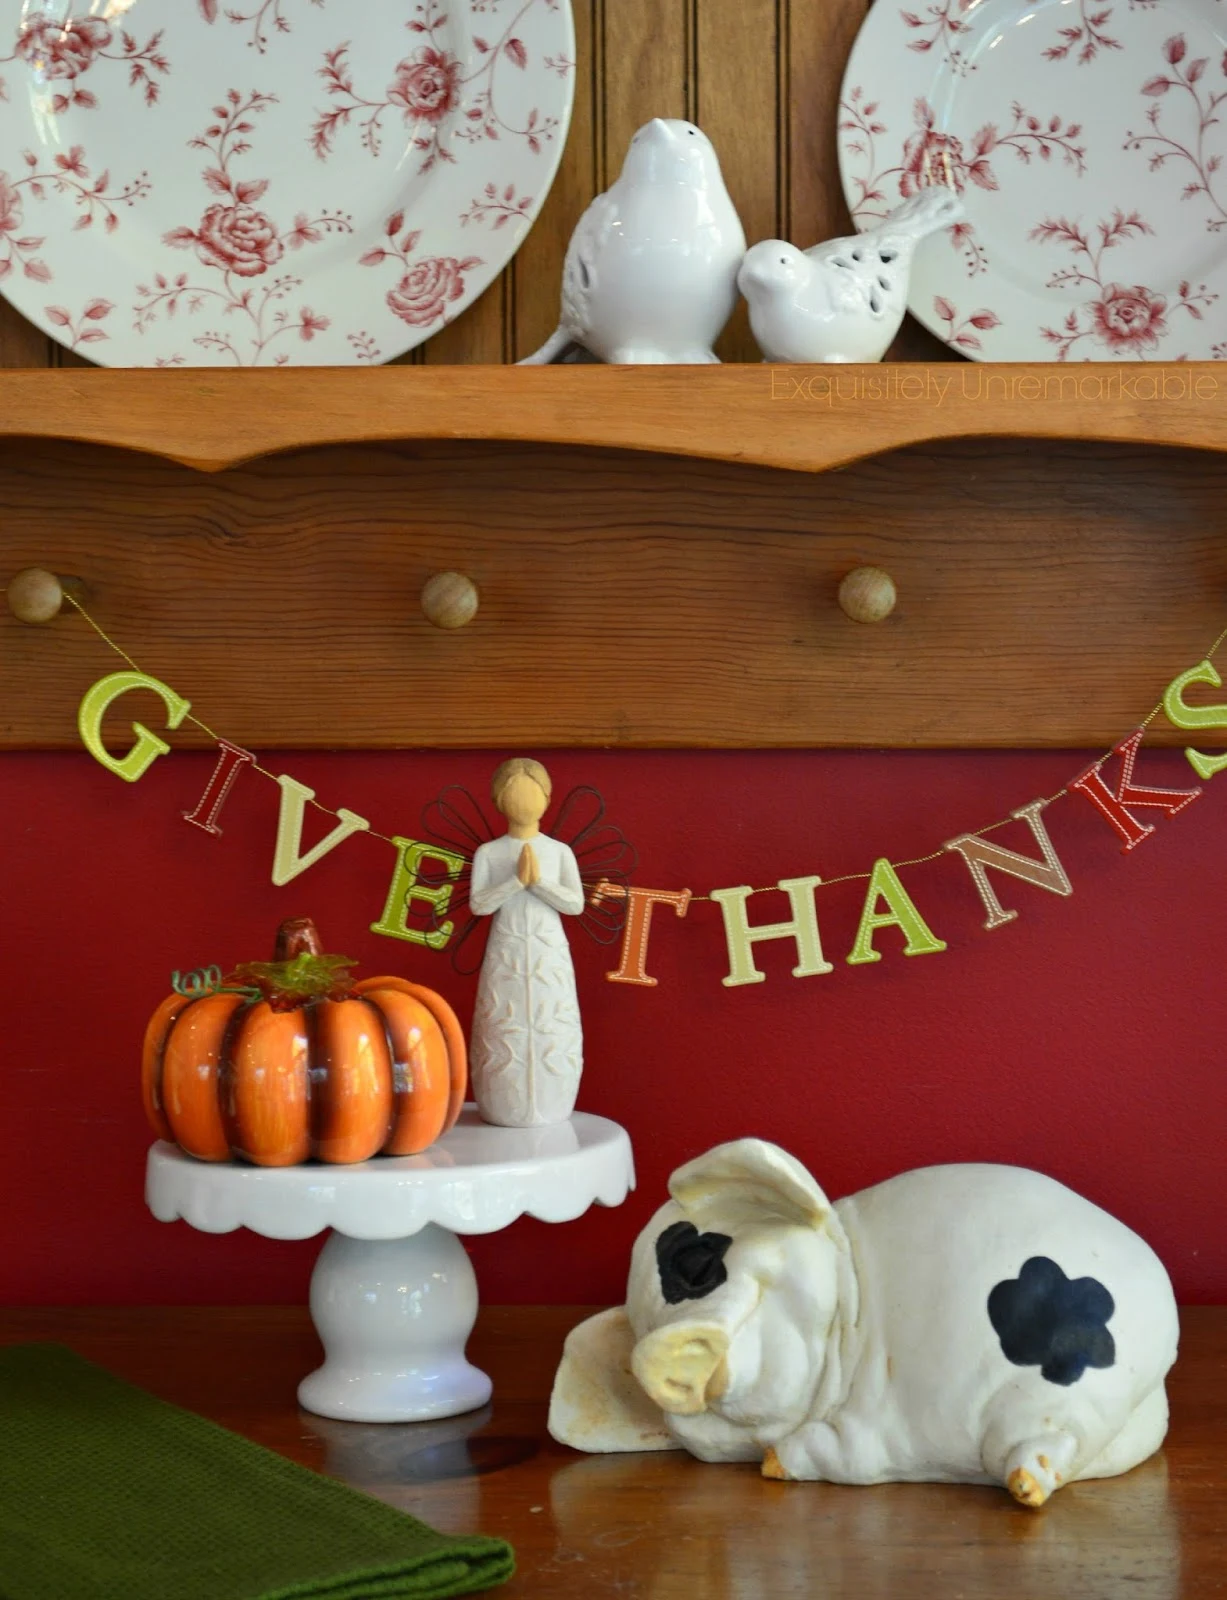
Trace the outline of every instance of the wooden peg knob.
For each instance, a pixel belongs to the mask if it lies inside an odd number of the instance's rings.
[[[63,606],[66,588],[75,592],[83,589],[79,580],[63,579],[46,569],[28,568],[17,573],[7,585],[6,600],[11,613],[22,622],[35,625],[47,624],[58,616]]]
[[[420,599],[422,613],[431,624],[442,629],[458,629],[469,623],[478,611],[479,597],[476,585],[466,575],[452,571],[445,571],[431,576],[422,588]]]
[[[878,622],[888,617],[895,607],[897,596],[895,585],[889,574],[880,568],[868,566],[857,568],[848,573],[840,584],[838,597],[841,608],[851,620],[862,623]]]

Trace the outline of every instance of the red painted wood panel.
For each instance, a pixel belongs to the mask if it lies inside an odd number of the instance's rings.
[[[607,984],[614,955],[574,936],[588,1059],[579,1105],[623,1121],[633,1136],[641,1187],[622,1208],[549,1229],[531,1220],[472,1246],[489,1302],[620,1300],[630,1240],[663,1197],[668,1171],[714,1142],[752,1133],[779,1141],[805,1160],[834,1197],[916,1164],[992,1159],[1040,1166],[1120,1215],[1158,1248],[1184,1301],[1227,1300],[1227,1078],[1221,1061],[1227,999],[1219,958],[1227,885],[1227,777],[1129,855],[1088,803],[1067,797],[1047,813],[1051,835],[1076,888],[1068,901],[1000,876],[1000,895],[1021,917],[991,934],[965,868],[953,857],[901,873],[948,952],[905,960],[890,929],[878,937],[879,965],[847,967],[863,886],[835,885],[819,898],[830,976],[793,980],[791,945],[757,945],[766,983],[727,990],[720,913],[700,903],[683,923],[661,915],[649,951],[656,990]],[[269,882],[279,791],[265,779],[241,776],[213,840],[179,819],[200,796],[213,763],[206,754],[174,754],[129,787],[80,754],[6,755],[0,762],[0,843],[7,1023],[0,1076],[0,1121],[7,1143],[0,1223],[0,1301],[19,1302],[259,1302],[301,1299],[317,1246],[202,1234],[153,1222],[141,1203],[146,1132],[137,1095],[140,1033],[173,968],[262,956],[280,917],[312,913],[330,945],[362,959],[364,972],[394,971],[437,985],[469,1020],[475,987],[439,957],[366,932],[382,909],[393,852],[378,840],[356,836],[284,890]],[[553,753],[556,792],[594,781],[641,852],[639,883],[699,891],[814,872],[828,878],[867,868],[877,854],[913,857],[1059,787],[1086,762],[1081,753]],[[263,758],[388,832],[414,833],[423,802],[452,780],[483,788],[496,758],[492,754],[296,753]],[[1185,762],[1171,750],[1143,755],[1147,779],[1186,783]],[[778,894],[750,902],[755,921],[778,921],[787,905]],[[1025,829],[1000,841],[1031,849]]]

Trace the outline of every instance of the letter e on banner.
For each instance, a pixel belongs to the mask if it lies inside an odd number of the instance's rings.
[[[436,922],[445,912],[450,902],[455,881],[465,867],[465,857],[444,848],[398,836],[392,840],[399,853],[381,919],[370,926],[370,931],[437,950],[445,948],[454,931],[453,922],[442,922],[430,930],[413,929],[406,924],[413,901],[421,901],[428,905]],[[427,860],[442,863],[445,882],[421,883],[421,867]]]

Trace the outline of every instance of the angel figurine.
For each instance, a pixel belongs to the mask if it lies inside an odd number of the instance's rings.
[[[481,970],[471,1040],[471,1079],[480,1114],[487,1122],[512,1128],[565,1122],[574,1108],[582,1069],[582,1031],[571,953],[561,917],[584,912],[585,893],[574,851],[561,840],[541,831],[540,823],[551,798],[551,780],[543,765],[529,757],[503,761],[492,778],[491,793],[495,807],[508,820],[507,834],[480,844],[473,855],[469,905],[480,916],[492,915],[493,923]]]

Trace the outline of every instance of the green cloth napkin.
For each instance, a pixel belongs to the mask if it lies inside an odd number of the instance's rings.
[[[398,1600],[401,1596],[429,1600],[465,1594],[505,1580],[513,1572],[513,1551],[502,1539],[451,1537],[123,1382],[56,1344],[31,1344],[0,1350],[0,1595],[5,1600]]]

